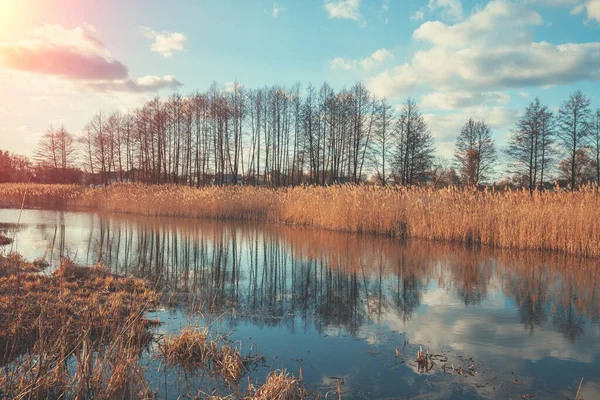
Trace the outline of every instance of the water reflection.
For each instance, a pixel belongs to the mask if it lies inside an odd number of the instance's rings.
[[[598,324],[600,305],[600,269],[596,260],[575,259],[556,254],[475,250],[439,243],[407,242],[307,229],[215,222],[97,214],[25,211],[15,246],[30,259],[44,256],[55,266],[63,255],[85,264],[101,262],[117,273],[143,276],[170,294],[169,299],[185,308],[201,309],[207,314],[221,315],[230,328],[257,334],[256,329],[284,329],[287,334],[314,332],[319,336],[346,335],[386,349],[391,355],[397,343],[386,344],[380,332],[401,332],[407,340],[440,350],[447,349],[486,361],[492,365],[538,378],[530,387],[547,387],[546,378],[551,365],[560,370],[568,366],[568,371],[559,377],[552,376],[552,384],[570,384],[585,374],[592,383],[600,381],[600,331]],[[0,222],[14,222],[13,211],[0,210]]]
[[[443,290],[468,307],[480,305],[490,291],[501,291],[504,296],[513,300],[518,310],[520,323],[531,334],[550,318],[556,330],[573,342],[582,334],[586,320],[597,321],[600,307],[598,265],[596,260],[581,260],[555,254],[474,250],[438,243],[416,242],[402,243],[394,240],[296,228],[234,224],[209,221],[52,212],[56,220],[26,226],[17,237],[20,246],[31,246],[53,265],[57,265],[61,257],[69,257],[86,264],[102,262],[115,273],[136,275],[148,279],[161,289],[178,294],[190,294],[200,298],[216,312],[236,307],[268,324],[276,324],[287,316],[298,315],[315,322],[321,331],[333,325],[355,333],[369,321],[380,322],[383,315],[393,311],[402,321],[408,321],[421,304],[422,297],[434,281],[437,290]],[[66,232],[73,228],[67,225],[78,225],[78,232]]]

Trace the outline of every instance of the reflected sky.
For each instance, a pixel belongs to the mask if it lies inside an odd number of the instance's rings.
[[[19,210],[0,210],[0,230],[15,238],[12,248],[30,259],[44,257],[55,268],[63,255],[83,264],[102,262],[114,272],[144,277],[166,292],[166,303],[172,305],[152,314],[164,322],[160,332],[174,332],[189,322],[210,323],[215,331],[229,334],[231,339],[266,356],[267,362],[249,373],[251,379],[261,381],[269,370],[284,367],[298,375],[300,368],[308,385],[323,393],[335,387],[335,378],[344,378],[344,398],[408,398],[423,395],[427,398],[505,398],[531,394],[545,398],[574,397],[581,377],[585,376],[582,392],[592,399],[600,393],[599,267],[596,260],[582,260],[549,253],[492,251],[487,249],[470,249],[442,243],[409,242],[299,228],[192,220],[34,210],[23,210],[19,227],[5,225],[18,222]],[[477,376],[453,376],[443,373],[441,361],[431,373],[419,374],[411,364],[420,345],[456,366],[476,366]],[[213,384],[203,379],[183,379],[174,372],[150,372],[162,397],[172,398]]]

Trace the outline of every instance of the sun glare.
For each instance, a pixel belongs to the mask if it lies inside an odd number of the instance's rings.
[[[0,0],[0,41],[4,40],[8,36],[19,27],[19,23],[23,23],[24,11],[25,8],[22,1],[16,0]]]

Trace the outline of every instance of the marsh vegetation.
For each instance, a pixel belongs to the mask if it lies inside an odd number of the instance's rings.
[[[274,189],[258,187],[225,187],[191,188],[187,186],[122,184],[88,190],[77,186],[10,184],[0,186],[0,199],[15,204],[61,204],[70,207],[151,216],[221,219],[276,223],[299,226],[307,226],[342,232],[372,234],[401,238],[415,238],[500,248],[556,251],[581,256],[600,256],[600,200],[596,186],[583,187],[574,192],[558,191],[504,191],[451,188],[441,189],[360,186],[346,185],[326,187],[301,187]]]

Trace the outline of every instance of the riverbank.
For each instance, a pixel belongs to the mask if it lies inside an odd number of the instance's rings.
[[[501,192],[454,188],[436,189],[360,186],[302,187],[275,189],[255,187],[212,187],[199,189],[182,186],[151,186],[132,184],[122,184],[101,188],[83,188],[78,186],[5,184],[0,186],[0,202],[33,206],[60,204],[64,206],[143,215],[244,220],[316,227],[336,231],[373,234],[403,238],[411,237],[429,240],[458,242],[467,245],[481,245],[496,248],[550,250],[581,256],[600,257],[600,197],[594,187],[583,188],[575,192],[537,192],[531,195],[526,191],[513,191]]]

